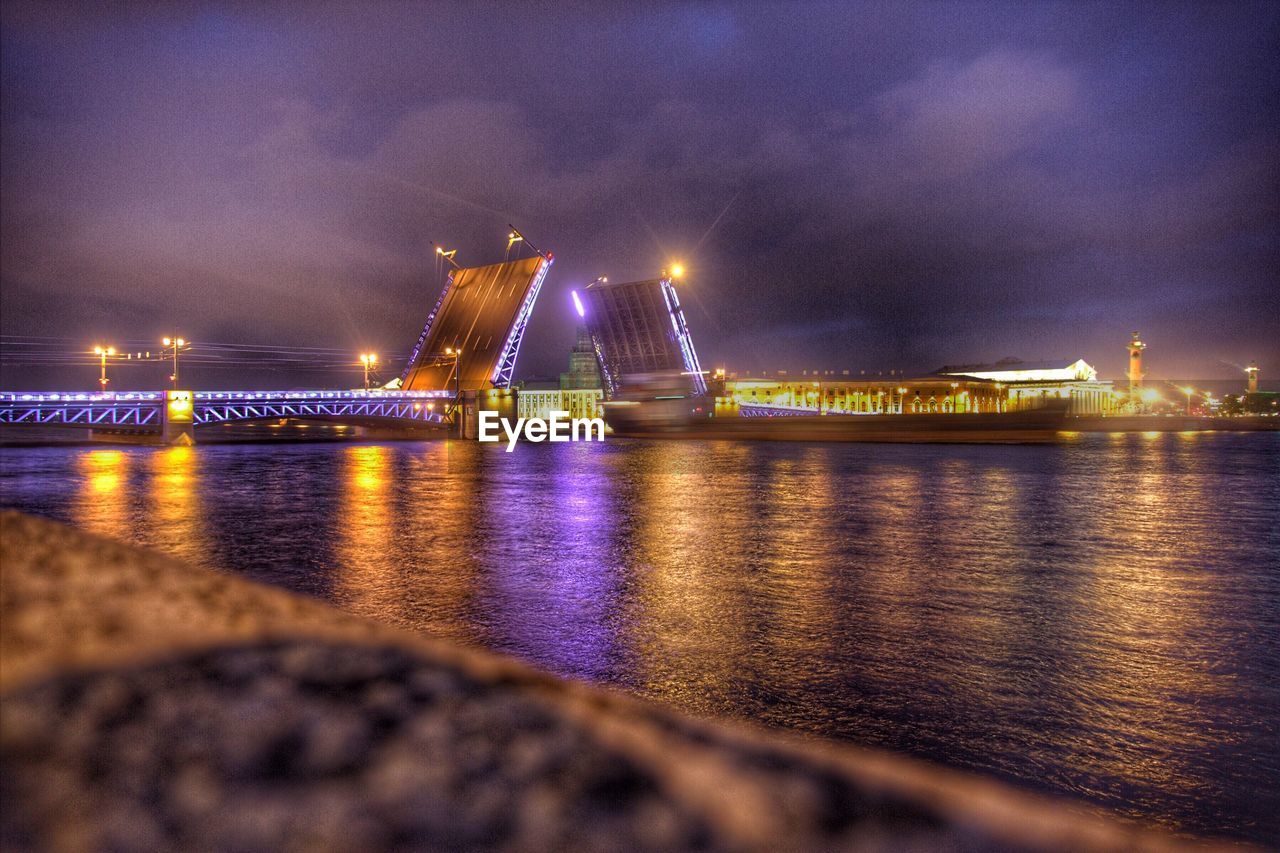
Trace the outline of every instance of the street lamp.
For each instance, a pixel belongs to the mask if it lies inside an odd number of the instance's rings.
[[[174,385],[175,391],[178,387],[179,377],[179,351],[189,348],[189,344],[184,338],[167,336],[162,339],[163,348],[172,349],[173,371],[170,378]],[[163,350],[161,355],[163,358],[166,354]]]
[[[100,345],[96,345],[93,351],[100,359],[100,377],[99,381],[102,393],[106,392],[109,380],[106,374],[106,366],[107,358],[116,354],[116,349],[112,346],[104,347]]]
[[[370,368],[376,366],[378,359],[377,353],[362,353],[359,357],[363,366],[364,376],[364,389],[367,393],[370,383]]]
[[[1194,389],[1190,387],[1183,387],[1179,389],[1187,396],[1187,407],[1186,412],[1189,417],[1192,413],[1192,398],[1194,393]]]
[[[952,388],[950,405],[951,413],[956,413],[956,390],[959,386],[958,382],[954,381],[950,383],[951,390]]]
[[[456,269],[461,269],[460,265],[456,262],[455,257],[457,253],[457,249],[449,250],[444,250],[441,246],[436,246],[436,254],[441,258],[449,263]]]
[[[672,277],[678,279],[683,277],[685,273],[685,268],[682,264],[677,262],[672,265],[670,272]]]
[[[462,352],[462,348],[447,347],[445,353],[452,358],[454,363],[455,389],[455,406],[460,397],[460,375],[459,362]]]
[[[455,380],[455,393],[454,406],[455,412],[458,412],[458,426],[459,436],[463,435],[462,434],[461,401],[460,388],[460,370],[459,365],[462,352],[462,348],[446,347],[445,354],[452,357],[454,363],[453,368]]]
[[[519,242],[524,242],[524,237],[514,230],[508,233],[507,251],[508,255],[513,245]]]

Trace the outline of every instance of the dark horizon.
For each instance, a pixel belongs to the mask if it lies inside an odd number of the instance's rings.
[[[482,12],[462,6],[123,6],[107,10],[13,2],[3,7],[0,333],[135,348],[175,331],[194,341],[332,348],[333,370],[264,372],[247,367],[187,375],[198,385],[358,385],[355,353],[407,354],[438,294],[432,242],[456,249],[466,266],[501,261],[509,222],[557,257],[530,324],[516,373],[527,378],[564,370],[576,320],[568,293],[602,273],[614,280],[646,278],[678,259],[689,269],[684,302],[704,365],[746,372],[775,368],[926,372],[946,363],[1084,357],[1108,379],[1122,376],[1129,332],[1143,332],[1151,375],[1233,379],[1254,359],[1266,384],[1280,372],[1280,201],[1280,79],[1275,60],[1280,6],[1034,4],[667,6],[612,14],[584,7],[544,14],[520,5]],[[3,366],[3,387],[92,386],[93,368]],[[117,387],[157,387],[157,380],[136,369],[113,371]]]

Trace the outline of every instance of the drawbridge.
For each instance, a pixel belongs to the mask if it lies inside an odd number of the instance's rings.
[[[475,392],[510,387],[521,342],[537,296],[552,261],[551,255],[539,255],[485,266],[453,269],[437,302],[429,315],[401,378],[401,389],[408,391],[446,391]]]

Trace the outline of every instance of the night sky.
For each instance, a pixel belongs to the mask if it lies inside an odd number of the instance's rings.
[[[565,370],[574,327],[569,291],[602,273],[614,280],[649,277],[675,258],[687,264],[686,311],[706,367],[929,371],[943,363],[1084,356],[1109,377],[1120,376],[1129,332],[1142,330],[1154,376],[1235,377],[1251,358],[1280,375],[1280,4],[1098,4],[667,5],[617,13],[583,4],[549,13],[539,5],[100,4],[79,7],[5,2],[3,12],[1,332],[7,336],[43,336],[60,345],[154,340],[174,329],[196,341],[407,353],[438,294],[431,241],[456,249],[465,265],[501,261],[509,222],[557,257],[526,337],[518,374],[545,375]],[[196,385],[353,385],[355,370],[259,371],[233,366],[192,376]],[[3,385],[93,384],[93,369],[40,371],[5,363]],[[159,386],[153,370],[121,372],[118,387]]]

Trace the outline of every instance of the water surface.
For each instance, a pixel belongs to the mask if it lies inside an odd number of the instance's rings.
[[[809,733],[896,749],[1043,790],[1075,796],[1181,831],[1280,842],[1280,435],[1202,434],[1087,435],[1061,446],[927,446],[607,441],[604,445],[523,445],[509,455],[496,446],[454,442],[205,446],[193,448],[60,447],[0,450],[0,502],[331,601],[345,609],[438,636],[505,652],[562,675],[618,686],[696,713],[734,716]]]

